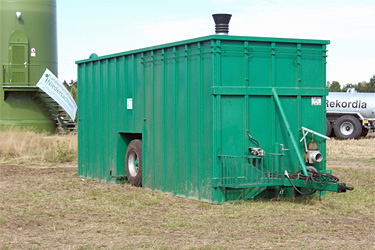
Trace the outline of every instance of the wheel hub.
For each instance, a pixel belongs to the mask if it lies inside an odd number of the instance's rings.
[[[139,168],[139,164],[138,155],[135,151],[131,151],[128,158],[128,168],[131,176],[135,177],[137,175]]]
[[[354,127],[352,123],[348,122],[344,122],[341,126],[340,128],[340,132],[345,135],[351,135],[353,133],[354,129]]]

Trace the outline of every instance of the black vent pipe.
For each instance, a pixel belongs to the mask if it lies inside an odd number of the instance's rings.
[[[215,28],[215,33],[217,34],[228,35],[229,31],[229,22],[231,18],[232,15],[230,14],[212,14],[213,18],[216,25]]]

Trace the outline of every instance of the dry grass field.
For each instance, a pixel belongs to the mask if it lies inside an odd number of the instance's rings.
[[[78,144],[76,135],[66,135],[62,136],[56,135],[38,134],[31,131],[26,131],[23,129],[18,129],[11,127],[7,129],[0,131],[0,164],[31,164],[51,162],[55,163],[59,163],[76,161],[77,157]]]
[[[354,191],[340,194],[328,192],[320,201],[319,196],[297,200],[267,201],[232,203],[217,205],[175,197],[164,193],[136,188],[127,184],[118,185],[77,178],[76,161],[76,136],[43,136],[27,132],[0,132],[0,249],[194,249],[375,249],[375,138],[349,141],[332,140],[327,142],[328,161],[327,168],[332,169],[334,174],[349,185],[355,187]]]

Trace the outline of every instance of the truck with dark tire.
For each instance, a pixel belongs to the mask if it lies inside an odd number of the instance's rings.
[[[327,136],[336,137],[341,140],[346,139],[358,139],[367,135],[369,131],[373,131],[375,128],[375,93],[359,93],[352,89],[346,92],[330,92],[326,100],[326,132]]]

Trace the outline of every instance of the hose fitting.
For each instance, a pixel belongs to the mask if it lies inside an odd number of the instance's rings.
[[[322,161],[323,159],[323,157],[321,153],[319,152],[321,151],[310,151],[310,149],[307,153],[306,158],[307,158],[307,162],[311,164],[314,163],[318,163]]]
[[[319,150],[318,144],[314,141],[314,133],[312,133],[312,139],[310,143],[308,145],[306,155],[306,162],[310,163],[310,164],[314,163],[318,163],[322,161],[323,159],[323,157],[320,151]]]

